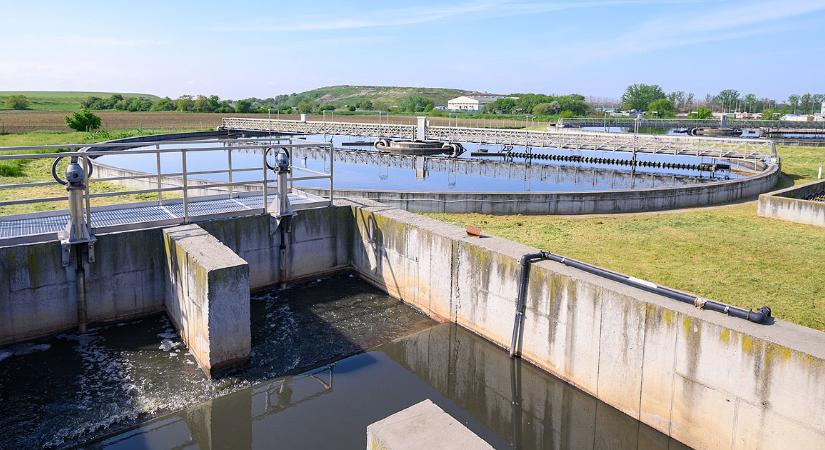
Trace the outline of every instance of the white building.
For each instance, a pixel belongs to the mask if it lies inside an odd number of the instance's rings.
[[[451,111],[461,111],[476,112],[481,111],[484,107],[486,105],[493,102],[503,96],[461,96],[450,100],[449,99],[447,109]]]

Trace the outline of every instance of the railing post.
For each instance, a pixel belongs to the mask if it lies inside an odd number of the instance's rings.
[[[181,161],[183,181],[183,203],[184,219],[184,223],[189,223],[188,199],[187,162],[186,149],[182,149],[181,154]]]
[[[330,184],[329,193],[329,205],[332,206],[334,197],[334,185],[333,181],[334,177],[334,147],[331,139],[330,144],[330,169],[329,173],[330,177],[329,180]]]
[[[156,153],[156,164],[157,178],[156,182],[158,191],[157,193],[158,197],[158,206],[162,205],[162,193],[161,188],[162,190],[161,171],[161,156],[159,151],[160,149],[160,145],[156,143],[156,150],[158,150]]]
[[[227,146],[228,167],[228,179],[229,187],[228,185],[229,193],[229,198],[233,198],[233,181],[232,152],[232,148],[231,144]],[[226,146],[226,142],[224,145]]]
[[[262,159],[263,177],[263,207],[265,215],[268,211],[268,196],[267,192],[268,186],[267,167],[266,160],[267,152],[267,148],[263,147],[261,148],[263,157]]]
[[[91,162],[88,157],[84,157],[84,171],[86,175],[86,181],[84,190],[86,223],[88,235],[92,237],[91,207],[90,206],[90,183],[91,181],[89,176],[91,167]]]

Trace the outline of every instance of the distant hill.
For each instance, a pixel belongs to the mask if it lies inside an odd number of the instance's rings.
[[[5,98],[12,95],[22,95],[27,97],[30,102],[29,110],[52,111],[74,111],[80,109],[80,102],[90,96],[107,97],[111,96],[114,92],[89,92],[67,91],[0,91],[0,110],[9,109],[4,106]],[[160,98],[152,94],[132,93],[119,93],[125,97],[144,97],[154,101]]]
[[[323,104],[330,104],[340,107],[347,105],[354,105],[363,100],[367,100],[390,107],[398,106],[404,98],[412,96],[424,96],[432,100],[435,105],[447,105],[447,100],[464,95],[479,94],[478,92],[459,89],[414,87],[380,86],[360,86],[340,85],[319,88],[290,96],[291,100],[316,100]]]

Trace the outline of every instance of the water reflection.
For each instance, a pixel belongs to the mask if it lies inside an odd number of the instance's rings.
[[[301,375],[272,381],[201,404],[196,407],[146,424],[132,431],[95,443],[94,447],[119,448],[163,448],[196,446],[202,448],[259,448],[276,446],[286,448],[365,448],[367,425],[428,398],[496,448],[546,449],[645,449],[686,448],[681,444],[567,384],[520,360],[511,360],[505,351],[459,327],[444,324],[381,346],[374,351],[344,359],[335,364]]]
[[[337,189],[359,189],[413,192],[525,192],[582,191],[679,186],[701,183],[709,180],[739,178],[740,174],[734,170],[712,172],[696,169],[703,163],[729,162],[707,157],[655,154],[633,154],[625,152],[531,148],[532,158],[487,156],[470,156],[474,153],[493,155],[501,152],[503,145],[465,143],[466,152],[458,159],[380,154],[369,146],[344,146],[348,141],[362,143],[369,138],[358,136],[335,136],[309,135],[282,139],[273,138],[273,142],[332,143],[337,149],[335,157],[335,185]],[[242,140],[223,142],[211,141],[200,144],[187,144],[186,147],[232,146],[233,169],[253,169],[248,172],[236,172],[233,177],[234,181],[252,181],[261,179],[261,153],[259,149],[251,149]],[[212,171],[228,168],[229,152],[224,150],[190,153],[187,157],[187,168],[192,171]],[[153,154],[113,155],[99,158],[102,163],[153,173],[157,172],[157,160]],[[328,153],[324,151],[300,150],[293,153],[297,165],[317,171],[329,171]],[[180,171],[180,154],[163,154],[161,158],[162,173],[176,173]],[[326,188],[325,182],[315,180],[296,183],[296,186]],[[199,177],[227,181],[227,174],[207,174]],[[514,154],[525,154],[528,150],[520,146],[509,146]],[[167,144],[165,148],[180,147],[184,144]],[[641,164],[633,167],[629,164],[633,158]],[[569,159],[562,161],[548,157],[564,157]]]

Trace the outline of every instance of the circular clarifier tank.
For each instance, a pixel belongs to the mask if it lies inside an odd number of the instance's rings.
[[[375,150],[378,138],[366,136],[284,135],[268,137],[274,145],[288,143],[332,143],[335,148],[334,185],[336,191],[350,195],[362,195],[380,200],[415,194],[421,199],[454,194],[492,194],[529,195],[528,202],[535,202],[535,194],[560,194],[627,192],[638,193],[652,190],[693,188],[746,181],[767,174],[772,166],[766,161],[729,159],[665,154],[636,153],[623,151],[577,150],[482,144],[459,142],[463,151],[458,158],[445,154],[431,156],[396,154]],[[195,142],[160,144],[160,148],[222,148],[212,151],[191,152],[187,157],[187,171],[219,171],[228,167],[230,147],[233,170],[261,168],[261,148],[245,148],[244,142],[251,138],[239,136],[231,139],[214,137]],[[97,164],[151,174],[158,170],[155,154],[126,155],[119,153],[97,158]],[[321,172],[329,172],[331,163],[328,149],[320,147],[296,148],[292,153],[293,165]],[[181,172],[180,154],[161,154],[161,172],[168,173]],[[328,180],[296,181],[294,187],[316,193],[328,187]],[[260,170],[233,173],[233,181],[253,181],[261,178]],[[656,207],[636,205],[629,210],[663,209],[696,205],[668,204]],[[227,173],[197,175],[206,180],[227,181]],[[714,194],[713,203],[736,200]],[[418,207],[419,211],[444,210],[436,207]],[[601,209],[590,211],[578,210],[572,212],[613,212]],[[619,205],[615,211],[629,211]],[[154,149],[155,145],[137,148]],[[770,179],[761,185],[774,184]],[[163,140],[163,135],[150,138]],[[516,210],[509,212],[541,212]]]

